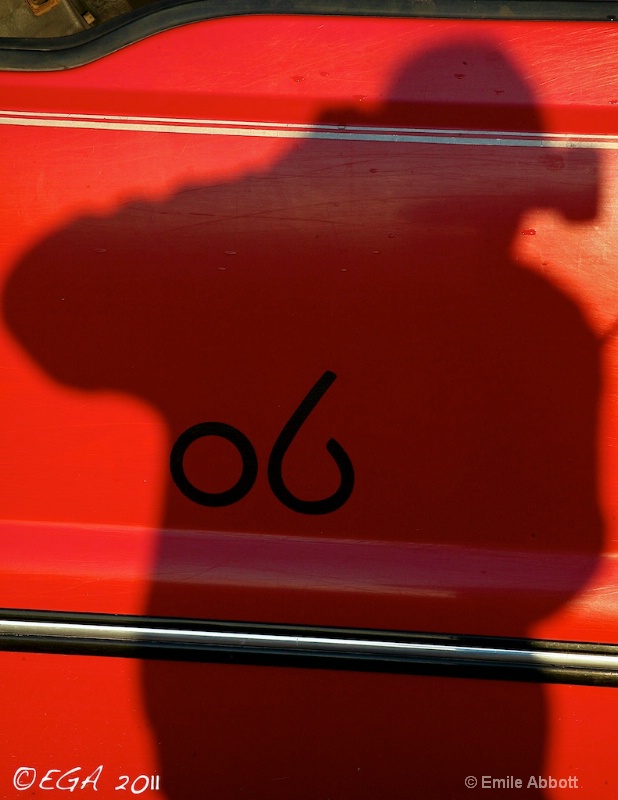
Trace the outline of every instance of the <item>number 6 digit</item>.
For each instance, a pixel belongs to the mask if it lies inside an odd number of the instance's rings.
[[[326,445],[326,449],[336,463],[341,476],[339,488],[331,496],[318,500],[303,500],[295,496],[285,485],[282,473],[282,465],[283,459],[294,438],[312,411],[336,378],[333,372],[327,371],[320,378],[306,396],[283,428],[272,449],[268,464],[268,479],[272,491],[279,501],[287,507],[299,513],[314,515],[331,513],[341,507],[351,495],[354,485],[354,471],[350,458],[340,444],[333,438],[329,439]]]

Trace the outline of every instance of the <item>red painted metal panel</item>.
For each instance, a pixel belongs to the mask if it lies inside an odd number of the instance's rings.
[[[76,797],[122,797],[116,790],[124,774],[130,777],[127,796],[139,775],[160,775],[159,791],[144,790],[143,797],[191,797],[199,795],[228,798],[251,793],[260,798],[356,797],[369,800],[377,795],[403,799],[415,794],[433,798],[501,796],[501,791],[482,786],[483,778],[522,780],[523,787],[511,786],[514,795],[554,798],[585,797],[612,799],[615,789],[616,692],[611,689],[538,685],[457,679],[198,664],[151,664],[149,676],[160,693],[144,707],[141,677],[135,663],[122,659],[1,653],[3,684],[14,688],[3,693],[3,718],[12,722],[2,727],[0,745],[3,755],[0,777],[6,797],[53,797],[61,792],[38,787],[51,769],[53,786],[66,771],[81,767],[73,776],[82,782],[103,765],[95,794],[91,784],[75,790]],[[541,780],[572,781],[545,791]],[[14,790],[13,782],[33,783],[31,791]],[[469,777],[480,781],[476,791],[464,782]]]
[[[616,642],[616,295],[618,100],[615,28],[596,24],[388,20],[280,17],[208,21],[152,37],[92,64],[59,74],[0,73],[3,209],[0,225],[3,317],[0,363],[5,375],[0,396],[2,556],[0,606],[198,617]],[[615,701],[609,691],[416,678],[123,662],[55,656],[3,654],[6,717],[4,791],[19,767],[125,770],[132,776],[162,774],[166,796],[339,797],[471,796],[465,776],[580,776],[588,798],[614,797],[617,769],[602,760],[594,732]],[[182,493],[169,474],[169,450],[183,432],[204,421],[231,424],[248,438],[259,462],[255,485],[239,501],[221,508],[201,506]],[[328,514],[303,514],[285,504],[268,479],[268,461],[282,428],[325,372],[337,375],[303,425],[283,462],[283,480],[296,497],[316,501],[335,492],[341,478],[325,444],[336,439],[350,457],[356,479],[349,500]],[[236,484],[242,465],[238,451],[219,437],[192,444],[183,463],[191,483],[217,494]],[[20,687],[37,685],[48,669],[65,693],[53,698],[47,685],[19,724]],[[570,796],[571,788],[549,787],[546,797]]]

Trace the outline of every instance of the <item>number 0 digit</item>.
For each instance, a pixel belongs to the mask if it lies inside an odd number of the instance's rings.
[[[251,443],[242,432],[230,425],[217,422],[205,422],[193,426],[179,436],[173,447],[170,456],[170,470],[174,481],[183,494],[191,500],[204,506],[219,507],[230,505],[242,499],[252,488],[258,472],[257,456]],[[243,466],[241,476],[235,485],[226,491],[218,493],[209,493],[194,486],[187,477],[184,468],[184,457],[189,446],[199,439],[208,436],[217,436],[227,440],[236,447],[242,458]]]

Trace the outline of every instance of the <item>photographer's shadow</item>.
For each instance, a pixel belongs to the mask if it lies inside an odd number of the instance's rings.
[[[463,546],[489,552],[580,555],[577,568],[520,605],[516,590],[503,625],[509,636],[527,637],[533,625],[571,599],[588,581],[603,541],[597,498],[596,434],[600,384],[599,343],[576,304],[533,267],[515,262],[511,254],[525,211],[541,206],[557,208],[573,219],[592,219],[596,213],[597,161],[593,151],[525,145],[445,143],[439,132],[421,143],[378,141],[396,120],[404,127],[448,127],[459,129],[514,130],[537,135],[543,131],[532,92],[514,67],[489,44],[456,40],[405,65],[379,112],[362,116],[347,108],[327,109],[315,126],[327,130],[375,129],[375,138],[308,139],[269,170],[225,184],[188,187],[160,203],[131,202],[110,216],[80,219],[46,239],[22,260],[8,282],[3,306],[9,327],[34,359],[60,383],[89,390],[112,389],[137,395],[158,410],[168,425],[170,447],[184,431],[203,420],[221,420],[250,429],[254,448],[267,453],[282,420],[326,369],[338,374],[337,439],[349,444],[357,480],[351,499],[335,513],[317,519],[277,505],[262,474],[247,497],[223,510],[198,507],[168,477],[160,547],[146,614],[252,619],[251,592],[200,594],[202,606],[193,607],[194,586],[172,578],[177,545],[164,531],[185,529]],[[470,798],[466,775],[542,775],[547,712],[540,684],[152,661],[143,666],[145,700],[160,754],[164,788],[169,798],[257,796],[264,798]],[[445,110],[420,101],[407,107],[403,98],[431,96],[431,89],[460,71],[463,50],[468,81],[478,80],[489,64],[505,98],[476,111],[464,103]],[[503,595],[462,590],[449,607],[455,621],[443,620],[443,632],[478,633],[483,615],[504,607]],[[433,630],[420,612],[421,602],[403,586],[401,603],[409,603],[409,630]],[[304,596],[280,611],[281,621],[298,622],[311,615],[312,599]],[[306,484],[297,491],[329,492],[329,474]],[[92,259],[92,241],[107,249],[105,265]]]

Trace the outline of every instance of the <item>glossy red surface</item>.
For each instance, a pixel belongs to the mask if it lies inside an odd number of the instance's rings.
[[[82,780],[103,765],[96,795],[90,786],[74,792],[74,796],[118,797],[119,776],[160,775],[160,792],[144,791],[144,797],[211,796],[228,798],[246,794],[270,798],[356,797],[369,800],[379,794],[402,800],[416,793],[433,798],[488,797],[491,789],[467,789],[466,777],[520,778],[525,784],[515,795],[557,798],[580,797],[613,798],[615,789],[616,691],[591,687],[540,687],[535,685],[322,671],[273,669],[220,665],[156,665],[167,679],[165,699],[179,715],[177,735],[164,743],[165,761],[157,757],[157,732],[152,732],[142,702],[140,675],[136,664],[127,660],[1,653],[2,685],[14,688],[3,693],[4,719],[13,721],[0,732],[3,757],[0,778],[7,796],[53,797],[55,793],[13,791],[12,781],[19,767],[36,768],[38,784],[50,769],[68,770],[80,765]],[[576,787],[536,793],[529,778],[577,779]],[[190,707],[187,703],[187,686],[193,687]]]
[[[87,66],[61,73],[0,73],[3,209],[0,225],[3,313],[1,348],[1,606],[616,642],[616,318],[618,92],[615,28],[598,24],[255,17],[201,23],[160,34]],[[354,797],[469,797],[466,775],[579,775],[588,798],[615,797],[616,769],[597,733],[600,720],[614,719],[612,690],[241,667],[150,664],[56,656],[2,654],[6,719],[3,789],[19,766],[68,769],[85,764],[150,775],[161,771],[165,796]],[[180,433],[206,420],[232,424],[248,437],[258,457],[258,480],[243,500],[223,508],[200,507],[182,494],[169,475],[169,452]],[[337,377],[302,427],[284,462],[284,481],[297,496],[314,501],[335,491],[340,477],[324,445],[333,436],[355,466],[355,489],[342,508],[320,516],[299,514],[278,501],[267,480],[268,457],[284,425],[321,375],[330,369]],[[219,439],[195,443],[184,462],[190,481],[212,493],[231,487],[241,471],[239,453]],[[534,792],[538,797],[572,796],[574,789]],[[38,686],[23,712],[22,687]]]

